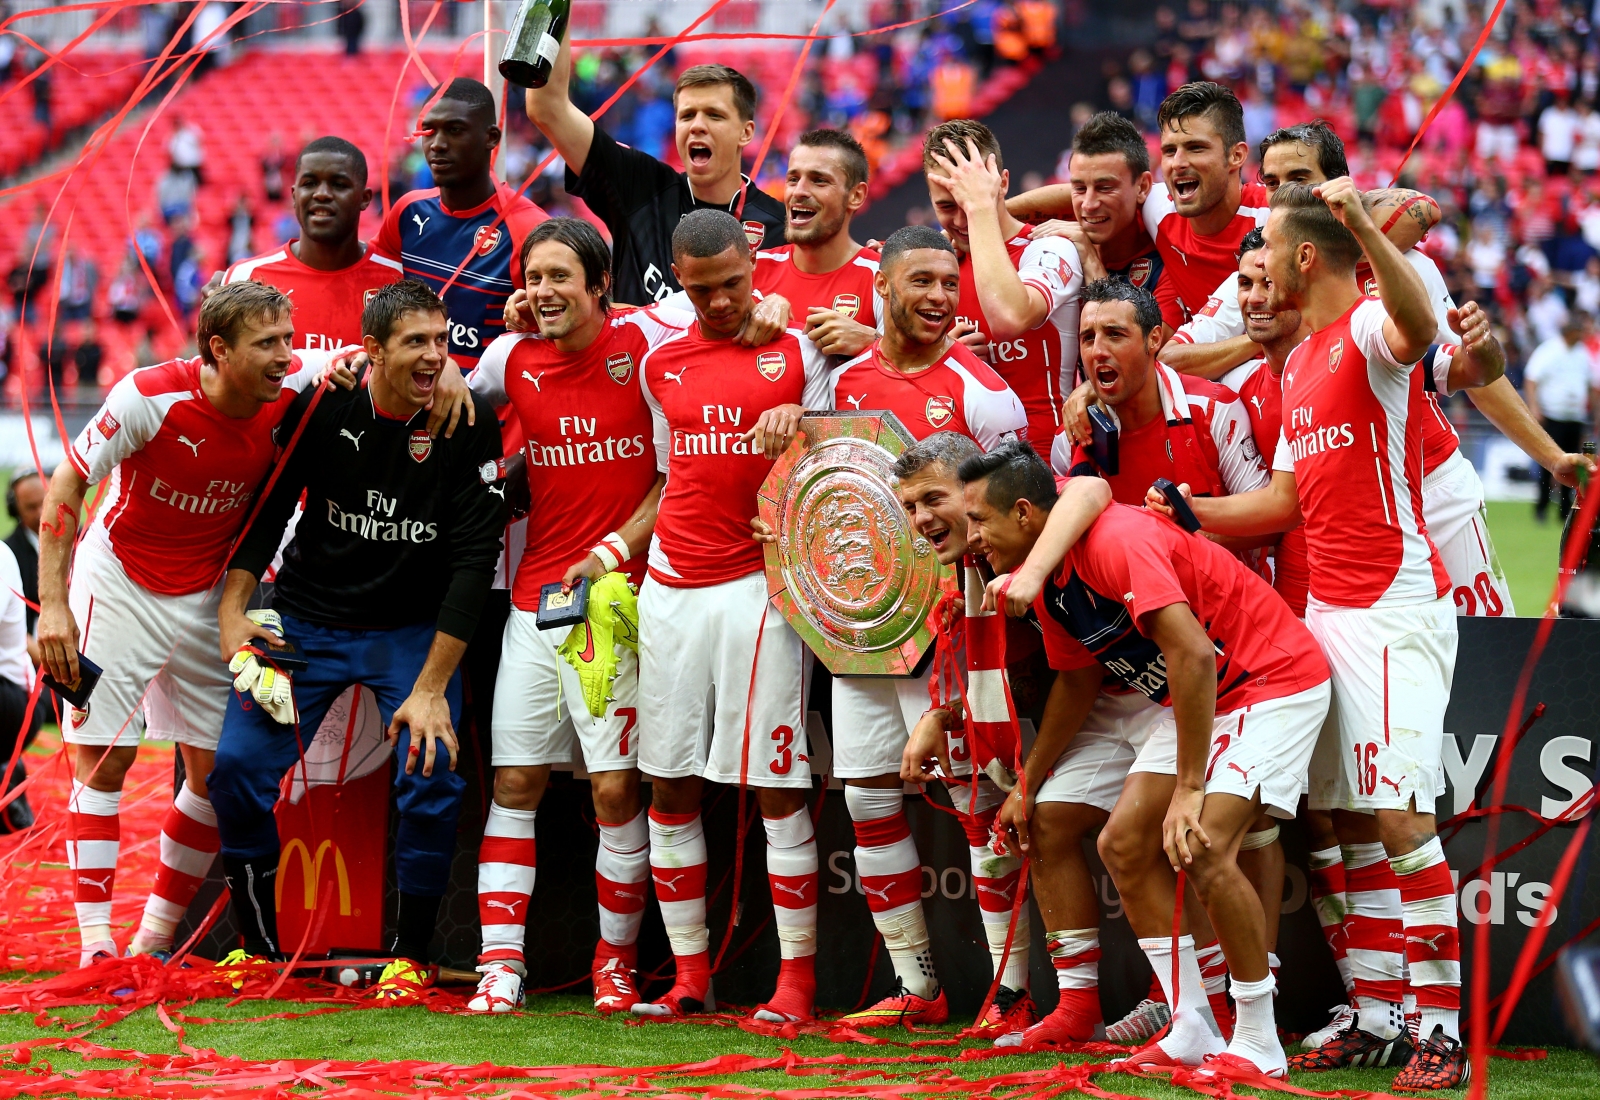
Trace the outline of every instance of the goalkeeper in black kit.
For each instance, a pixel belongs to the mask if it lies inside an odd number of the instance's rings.
[[[400,998],[420,988],[452,859],[464,782],[455,772],[461,695],[458,666],[491,584],[507,517],[499,430],[490,408],[478,407],[474,426],[459,426],[452,437],[429,437],[426,410],[446,359],[449,328],[443,302],[421,282],[407,280],[380,288],[363,310],[362,329],[370,364],[353,390],[310,389],[295,402],[278,428],[277,445],[289,451],[277,478],[231,560],[219,611],[223,656],[237,676],[209,783],[217,813],[225,871],[245,946],[233,961],[281,955],[273,895],[281,848],[273,811],[282,781],[339,693],[357,682],[373,690],[396,751],[395,786],[400,819],[395,858],[400,901],[394,963],[385,971],[379,994]],[[303,492],[305,509],[279,571],[271,610],[245,610]],[[305,667],[274,663],[272,643],[282,636],[297,646]]]

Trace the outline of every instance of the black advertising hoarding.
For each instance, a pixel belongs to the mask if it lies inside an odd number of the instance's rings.
[[[1600,621],[1562,620],[1554,623],[1547,648],[1532,677],[1525,712],[1542,701],[1547,709],[1515,750],[1505,802],[1555,818],[1593,786],[1600,732]],[[596,842],[587,783],[557,774],[539,812],[539,865],[528,934],[529,990],[563,985],[585,977],[598,928],[592,872]],[[1517,679],[1541,621],[1533,619],[1461,619],[1459,651],[1443,757],[1450,790],[1438,806],[1441,821],[1473,804],[1473,791],[1490,783]],[[733,860],[739,820],[737,790],[712,787],[706,801],[712,955],[728,942],[714,991],[723,1001],[750,1006],[770,996],[779,958],[765,873],[764,837],[752,793],[744,801],[746,848],[737,922],[730,931]],[[1486,824],[1479,818],[1454,831],[1445,848],[1458,877],[1465,984],[1470,989],[1473,935],[1484,929],[1491,935],[1492,996],[1503,990],[1576,825],[1559,825],[1479,879],[1459,880],[1483,862]],[[924,893],[936,965],[956,1016],[973,1014],[988,988],[991,967],[971,876],[966,838],[952,816],[911,795],[907,810],[923,865]],[[894,973],[881,950],[869,980],[876,936],[855,871],[853,832],[837,785],[825,792],[817,832],[820,863],[818,1009],[848,1009],[888,991]],[[1283,1028],[1298,1033],[1320,1026],[1343,993],[1306,893],[1305,844],[1297,824],[1284,823],[1288,863],[1278,954],[1283,962],[1276,1013]],[[481,800],[489,790],[486,744],[476,753],[468,742],[461,757],[469,788],[452,883],[435,948],[441,963],[470,969],[477,954],[476,852],[481,836]],[[1117,891],[1090,850],[1102,920],[1101,1004],[1112,1021],[1144,996],[1151,974],[1122,913]],[[1530,983],[1504,1036],[1507,1043],[1566,1042],[1547,969]],[[1583,857],[1541,952],[1542,957],[1600,915],[1600,873]],[[1054,1004],[1055,977],[1043,950],[1043,923],[1031,912],[1033,990],[1042,1012]],[[641,938],[641,970],[670,969],[670,957],[653,899]],[[1536,830],[1538,822],[1524,813],[1501,814],[1499,848],[1506,849]],[[1020,710],[1042,698],[1046,679],[1021,676],[1015,687]],[[231,947],[231,921],[226,916],[198,950],[203,955]],[[221,882],[212,882],[197,897],[191,919],[207,911]],[[813,746],[814,770],[825,764],[828,753],[820,742]],[[825,716],[812,714],[811,729],[826,728]],[[664,992],[665,980],[646,993]]]

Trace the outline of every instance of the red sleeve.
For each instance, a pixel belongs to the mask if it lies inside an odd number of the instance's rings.
[[[397,262],[401,260],[401,243],[399,229],[399,219],[402,211],[408,204],[404,196],[391,204],[384,217],[377,235],[371,242],[372,249],[380,255]]]
[[[1158,280],[1154,295],[1161,312],[1163,320],[1175,333],[1186,321],[1178,300],[1177,279],[1164,277]]]
[[[541,208],[529,200],[522,199],[506,214],[506,223],[512,237],[513,248],[510,263],[510,278],[514,286],[520,287],[524,284],[525,278],[519,261],[523,240],[530,231],[539,224],[549,219],[549,215]]]
[[[1057,621],[1047,610],[1043,594],[1034,603],[1033,608],[1042,629],[1043,642],[1049,666],[1054,671],[1069,671],[1089,667],[1098,663],[1095,657]]]
[[[1142,634],[1142,616],[1174,604],[1187,604],[1189,600],[1171,563],[1167,523],[1144,511],[1114,504],[1076,545],[1070,553],[1070,559],[1090,586],[1101,593],[1114,594],[1127,604]]]

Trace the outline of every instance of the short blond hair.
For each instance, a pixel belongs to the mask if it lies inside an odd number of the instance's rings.
[[[678,94],[688,87],[725,86],[730,88],[735,108],[742,123],[754,119],[757,100],[757,92],[752,82],[740,72],[726,65],[710,63],[688,67],[679,75],[674,88],[673,102],[676,109]]]
[[[196,336],[200,354],[205,362],[215,365],[215,359],[210,347],[210,339],[219,335],[230,348],[235,344],[249,323],[264,320],[275,322],[293,309],[290,299],[278,288],[251,280],[224,285],[208,296],[202,305],[198,319]]]

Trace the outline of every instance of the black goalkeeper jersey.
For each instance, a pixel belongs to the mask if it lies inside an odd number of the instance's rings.
[[[428,437],[426,409],[403,421],[378,412],[364,380],[352,391],[329,386],[318,401],[279,478],[229,563],[260,576],[273,558],[295,506],[304,491],[305,507],[276,578],[274,608],[283,614],[323,625],[363,629],[386,629],[435,620],[438,631],[465,640],[470,639],[495,570],[506,521],[504,486],[496,467],[503,450],[494,411],[475,398],[476,425],[469,427],[463,417],[452,438]],[[319,387],[311,387],[294,401],[275,432],[279,446],[287,446]]]
[[[646,307],[681,289],[671,272],[671,239],[681,217],[696,209],[720,209],[739,218],[756,247],[772,248],[783,244],[786,218],[783,204],[747,181],[742,210],[738,196],[726,204],[696,200],[684,175],[647,153],[620,144],[597,124],[581,176],[567,169],[564,183],[569,194],[583,199],[612,235],[614,301]]]

